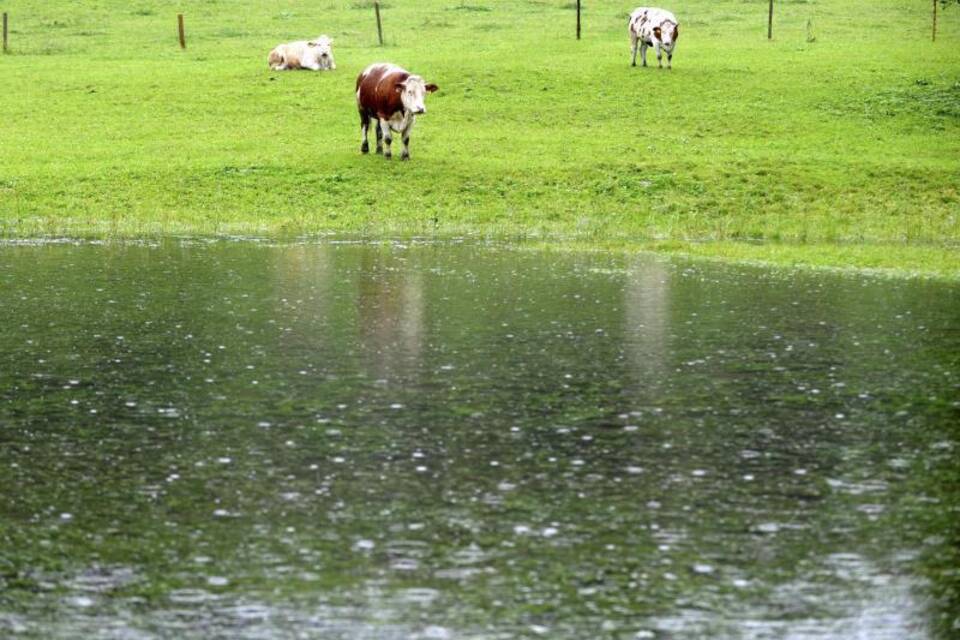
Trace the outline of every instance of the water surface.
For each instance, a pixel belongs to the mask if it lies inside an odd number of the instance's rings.
[[[157,245],[5,245],[0,255],[0,635],[29,638],[321,638],[325,639],[690,638],[953,638],[960,632],[960,287],[951,284],[725,266],[622,255],[579,254],[460,244],[292,244],[176,242]]]

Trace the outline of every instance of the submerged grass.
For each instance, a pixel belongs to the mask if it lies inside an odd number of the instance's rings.
[[[568,2],[424,0],[382,4],[387,47],[378,47],[371,3],[346,1],[307,6],[293,1],[176,4],[171,2],[31,3],[9,0],[3,9],[11,14],[11,52],[0,59],[0,235],[8,236],[132,237],[175,234],[296,236],[323,233],[564,239],[579,245],[624,246],[781,263],[887,268],[957,277],[960,227],[960,11],[943,12],[937,44],[929,42],[926,8],[901,0],[821,0],[778,4],[774,42],[766,41],[765,2],[689,0],[672,5],[683,25],[673,72],[629,67],[625,20],[632,6],[606,0],[586,3],[583,41],[573,40],[574,17]],[[413,135],[411,163],[360,156],[352,84],[365,64],[382,58],[402,64],[440,85]],[[272,73],[266,67],[266,54],[277,42],[322,34],[334,36],[339,68],[335,73]],[[186,14],[188,49],[177,47],[175,14]]]

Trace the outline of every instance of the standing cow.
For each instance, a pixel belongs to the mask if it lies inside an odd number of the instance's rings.
[[[323,35],[311,41],[298,41],[279,45],[272,50],[268,57],[268,63],[271,69],[276,71],[297,69],[324,70],[335,70],[336,66],[332,50],[333,39]]]
[[[425,95],[439,90],[437,85],[425,82],[421,76],[413,75],[396,65],[385,63],[370,64],[358,77],[356,85],[357,102],[361,123],[362,142],[361,153],[369,153],[368,129],[373,119],[377,121],[376,134],[377,138],[376,153],[383,153],[386,158],[391,158],[392,131],[400,133],[403,144],[401,160],[409,160],[409,137],[417,115],[426,113],[424,101]],[[381,142],[386,144],[385,151]]]
[[[634,10],[630,16],[629,27],[632,49],[632,66],[636,66],[637,49],[639,43],[643,67],[647,66],[646,59],[646,50],[649,45],[654,47],[658,61],[658,66],[662,68],[662,50],[667,52],[668,68],[672,68],[672,56],[679,34],[677,18],[670,12],[663,9],[642,7]]]

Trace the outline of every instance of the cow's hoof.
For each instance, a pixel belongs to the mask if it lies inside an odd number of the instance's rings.
[[[361,145],[360,151],[361,149],[361,153],[365,154],[369,153],[369,144],[365,142]]]
[[[383,154],[385,159],[389,160],[392,159],[392,153],[390,152],[386,152]]]
[[[410,157],[409,153],[403,153],[401,156],[401,160],[403,161],[407,161],[411,158]]]
[[[381,147],[377,147],[375,151],[376,154],[382,155],[383,153],[383,148]]]

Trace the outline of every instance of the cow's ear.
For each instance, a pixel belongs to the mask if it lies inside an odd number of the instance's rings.
[[[317,43],[312,41],[310,41],[306,44],[310,47],[316,47],[317,45]]]
[[[429,93],[431,93],[436,92],[439,88],[436,84],[430,83],[429,83],[425,85],[425,90]]]
[[[661,28],[656,26],[653,30],[653,32],[654,36],[659,40],[663,39],[662,38],[661,32]]]
[[[678,25],[674,27],[672,36],[673,40],[677,40],[678,38],[679,33],[679,29]]]

